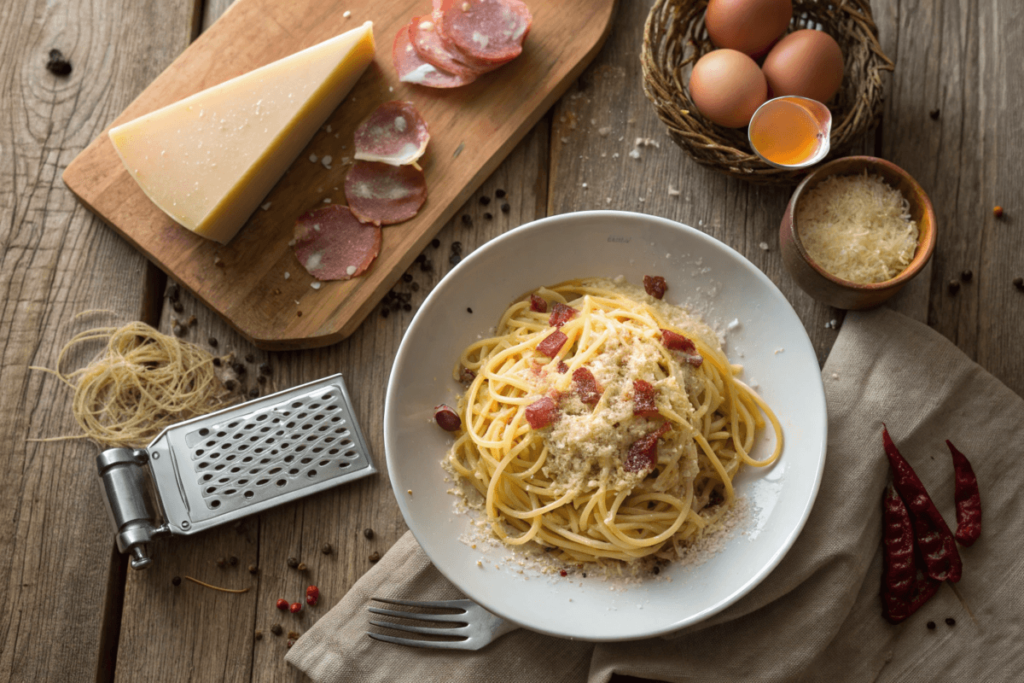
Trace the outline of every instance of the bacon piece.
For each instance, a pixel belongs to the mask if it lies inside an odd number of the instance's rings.
[[[584,367],[576,369],[573,373],[572,378],[573,385],[581,400],[584,404],[593,405],[597,404],[601,397],[601,391],[592,372]]]
[[[427,197],[427,188],[423,172],[411,166],[395,166],[379,162],[359,161],[352,166],[345,179],[345,192],[351,211],[360,221],[377,225],[389,225],[403,222],[415,216]]]
[[[542,313],[547,312],[548,307],[547,303],[543,298],[536,294],[530,294],[530,310],[534,312],[540,312]]]
[[[398,31],[393,46],[392,55],[395,68],[401,81],[436,88],[454,88],[469,84],[475,80],[476,76],[460,76],[438,68],[421,58],[412,44],[409,35],[409,26],[405,25]]]
[[[452,432],[457,431],[461,426],[461,420],[457,413],[450,407],[444,404],[441,404],[435,407],[434,419],[438,426],[447,431]]]
[[[551,398],[546,396],[527,406],[525,413],[526,419],[533,429],[541,429],[554,423],[558,418],[558,407],[556,402]]]
[[[549,325],[555,327],[560,327],[573,318],[577,314],[576,310],[559,302],[552,303],[552,312],[549,318]]]
[[[424,153],[430,139],[430,135],[425,121],[411,102],[391,101],[381,105],[362,122],[354,133],[354,159],[381,162],[397,166],[415,163]]]
[[[441,14],[441,34],[463,52],[472,57],[483,61],[503,63],[515,58],[522,52],[522,47],[532,23],[532,16],[527,6],[518,0],[443,0],[434,15]]]
[[[633,380],[634,389],[633,400],[634,405],[633,414],[642,417],[654,417],[659,414],[656,404],[656,390],[650,383],[644,380]]]
[[[697,350],[695,344],[688,338],[671,330],[661,329],[663,343],[669,350],[679,350],[688,353],[693,353]]]
[[[623,466],[627,472],[640,472],[653,470],[657,463],[657,447],[659,438],[665,434],[670,428],[666,422],[656,431],[642,437],[631,445]]]
[[[704,360],[702,356],[697,354],[691,354],[686,357],[687,363],[696,368],[701,366]]]
[[[542,354],[550,358],[554,358],[567,340],[568,336],[557,330],[549,335],[537,345],[537,351]]]
[[[477,66],[474,61],[469,59],[449,42],[444,41],[438,31],[438,27],[432,14],[420,17],[414,17],[409,24],[409,39],[421,59],[444,71],[463,77],[474,79],[489,69],[485,65]]]
[[[668,288],[667,284],[664,278],[660,276],[644,276],[643,281],[645,290],[647,294],[657,299],[662,299]]]
[[[296,222],[294,229],[295,242],[293,250],[297,259],[312,276],[319,280],[348,280],[366,271],[379,253],[381,242],[381,230],[379,226],[365,225],[357,220],[346,206],[333,204],[303,214]]]

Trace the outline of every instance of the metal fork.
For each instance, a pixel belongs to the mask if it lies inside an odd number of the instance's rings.
[[[374,597],[374,601],[393,605],[437,609],[456,609],[461,611],[453,614],[438,614],[416,613],[370,607],[370,613],[416,621],[449,622],[454,625],[450,627],[427,627],[380,621],[370,621],[371,625],[419,634],[456,637],[458,640],[425,640],[404,638],[370,632],[366,632],[371,638],[396,644],[416,647],[446,649],[480,650],[498,638],[521,627],[489,612],[469,599],[439,601],[414,601],[385,599]]]

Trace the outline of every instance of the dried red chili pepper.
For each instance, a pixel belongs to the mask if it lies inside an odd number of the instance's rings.
[[[981,535],[981,503],[978,482],[971,465],[967,458],[949,440],[945,441],[952,455],[955,474],[955,496],[957,523],[957,529],[955,535],[957,541],[966,546],[971,546]]]
[[[961,578],[962,564],[953,535],[913,469],[900,453],[883,424],[883,442],[893,476],[893,485],[909,509],[913,522],[915,539],[921,552],[926,574],[937,581],[958,582]]]
[[[899,623],[908,618],[932,597],[941,583],[927,576],[918,577],[919,564],[914,551],[914,537],[909,512],[891,483],[886,489],[883,499],[884,522],[883,533],[884,567],[881,593],[884,617],[893,624]]]

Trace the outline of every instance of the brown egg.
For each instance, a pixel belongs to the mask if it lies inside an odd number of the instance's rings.
[[[772,92],[773,97],[793,95],[809,98],[824,103],[833,97],[842,83],[844,64],[842,52],[837,42],[828,34],[818,30],[804,29],[788,34],[774,46],[764,61],[762,69]]]
[[[771,46],[786,30],[790,23],[793,13],[791,0],[710,0],[705,17],[705,24],[711,41],[716,47],[734,49],[756,58],[765,55]]]
[[[767,99],[767,84],[763,73],[749,56],[731,49],[714,50],[703,56],[693,67],[689,83],[690,96],[700,113],[714,123],[729,128],[741,128],[747,125],[756,109]]]

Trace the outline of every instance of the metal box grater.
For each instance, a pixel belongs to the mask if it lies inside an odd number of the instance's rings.
[[[144,544],[163,534],[190,535],[377,472],[358,424],[342,376],[338,374],[177,424],[166,429],[144,449],[110,448],[97,456],[98,473],[115,530],[119,551],[131,554],[131,567],[142,570],[151,563]],[[152,514],[143,467],[147,463],[160,521]]]

